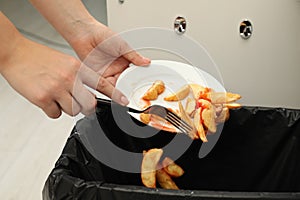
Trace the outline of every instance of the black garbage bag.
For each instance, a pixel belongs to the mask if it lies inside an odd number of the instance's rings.
[[[252,107],[242,107],[242,108],[230,111],[230,118],[224,125],[222,133],[214,149],[205,157],[200,159],[198,155],[201,142],[196,139],[176,162],[185,170],[185,174],[175,180],[181,190],[150,189],[142,186],[141,177],[139,173],[124,172],[113,169],[94,158],[82,143],[78,133],[78,126],[75,126],[54,168],[46,181],[43,191],[43,200],[66,199],[109,199],[113,200],[140,199],[261,199],[300,199],[300,110],[280,108]],[[78,122],[79,126],[88,127],[80,131],[93,131],[93,124],[100,124],[108,138],[121,148],[135,152],[141,152],[146,149],[159,148],[172,139],[174,134],[162,131],[153,137],[144,139],[129,136],[120,130],[114,121],[110,107],[103,105],[98,105],[95,119],[84,118]],[[181,140],[185,140],[189,137],[183,135]],[[143,126],[137,121],[137,126]]]

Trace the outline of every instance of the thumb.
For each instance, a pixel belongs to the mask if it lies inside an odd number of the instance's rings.
[[[148,58],[146,58],[142,56],[138,53],[135,51],[133,50],[123,55],[123,57],[131,63],[132,63],[138,66],[146,66],[150,64],[151,62],[152,61]]]

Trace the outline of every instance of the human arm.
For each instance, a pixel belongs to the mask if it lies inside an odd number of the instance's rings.
[[[95,96],[84,87],[86,85],[103,93],[109,96],[114,96],[114,100],[122,104],[126,104],[128,102],[122,102],[122,94],[111,85],[105,78],[100,76],[77,59],[71,56],[62,53],[45,46],[33,42],[22,36],[5,15],[0,10],[0,73],[14,89],[31,102],[41,108],[50,118],[56,118],[60,116],[62,111],[70,115],[75,115],[80,112],[87,114],[93,111],[96,103]]]
[[[90,14],[80,0],[67,1],[55,0],[47,0],[43,1],[39,0],[29,0],[40,12],[71,45],[81,60],[83,61],[93,69],[99,73],[100,73],[114,84],[119,74],[127,67],[129,63],[133,63],[137,65],[146,65],[150,64],[150,60],[141,56],[141,55],[131,49],[126,42],[121,39],[111,30],[106,26],[99,22],[92,16]],[[101,45],[109,39],[109,46]],[[100,47],[102,52],[98,51],[98,56],[95,50]],[[92,58],[98,57],[97,61],[89,59]],[[103,69],[106,65],[111,66]],[[90,56],[92,51],[94,56]]]

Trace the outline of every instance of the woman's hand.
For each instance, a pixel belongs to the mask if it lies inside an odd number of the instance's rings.
[[[73,0],[73,2],[56,0],[49,1],[33,0],[29,0],[40,12],[71,45],[81,60],[88,66],[111,82],[113,86],[120,73],[131,63],[142,66],[150,64],[150,60],[141,56],[130,48],[126,43],[106,26],[97,21],[87,10],[81,0]]]
[[[1,73],[15,90],[34,104],[41,108],[50,118],[58,118],[62,111],[72,116],[77,115],[80,111],[84,114],[89,114],[93,112],[96,104],[95,95],[90,92],[84,85],[84,84],[109,96],[113,96],[114,100],[124,105],[128,103],[119,91],[115,90],[113,86],[106,79],[102,77],[73,57],[59,52],[42,45],[40,45],[20,36],[17,43],[15,43],[16,47],[13,52],[10,52],[10,56],[2,62]]]
[[[75,51],[81,60],[88,66],[101,75],[106,78],[114,85],[117,79],[121,72],[128,67],[130,63],[140,66],[145,66],[150,64],[150,59],[145,58],[135,51],[131,49],[129,45],[119,36],[107,27],[96,20],[92,20],[88,22],[83,22],[77,28],[76,34],[68,38],[68,41]]]

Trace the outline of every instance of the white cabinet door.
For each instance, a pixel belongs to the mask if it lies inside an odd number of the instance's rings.
[[[205,47],[219,68],[221,74],[223,79],[225,88],[230,91],[240,93],[243,97],[240,103],[250,105],[296,108],[300,108],[300,0],[253,0],[249,1],[241,0],[188,0],[184,1],[174,0],[125,0],[122,4],[117,0],[107,0],[108,24],[113,30],[118,32],[127,31],[139,27],[159,27],[173,29],[173,25],[174,21],[177,16],[183,16],[187,21],[187,28],[184,34],[194,39]],[[253,35],[247,40],[241,38],[239,34],[239,24],[244,19],[248,19],[252,22],[253,28]],[[158,55],[146,53],[147,56],[156,59]]]

